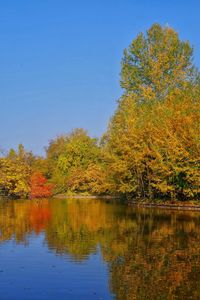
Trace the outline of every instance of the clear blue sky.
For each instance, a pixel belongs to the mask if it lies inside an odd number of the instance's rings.
[[[23,143],[28,150],[32,149],[34,153],[39,154],[44,153],[43,148],[49,140],[59,134],[67,132],[76,127],[85,127],[92,136],[100,136],[105,130],[108,122],[116,107],[116,100],[121,96],[121,90],[119,84],[120,63],[122,56],[123,50],[140,31],[144,31],[154,23],[158,22],[163,25],[168,24],[176,29],[180,34],[180,38],[189,40],[194,47],[195,63],[200,66],[200,16],[200,0],[158,0],[73,0],[0,0],[0,129],[0,148],[16,147],[18,143]]]

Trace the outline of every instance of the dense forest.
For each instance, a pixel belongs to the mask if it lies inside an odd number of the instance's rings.
[[[97,195],[115,195],[143,199],[178,199],[182,200],[198,198],[200,191],[200,74],[193,62],[193,50],[188,41],[181,41],[176,31],[169,27],[163,27],[155,23],[146,33],[140,33],[124,52],[121,64],[121,86],[123,90],[123,94],[119,100],[117,108],[108,125],[107,131],[98,139],[90,137],[86,131],[80,128],[72,130],[70,133],[61,135],[50,141],[46,149],[46,157],[35,156],[30,152],[25,151],[23,145],[19,145],[18,151],[11,149],[8,153],[2,152],[0,159],[0,194],[12,197],[47,197],[53,194],[65,193],[69,194],[78,193]]]

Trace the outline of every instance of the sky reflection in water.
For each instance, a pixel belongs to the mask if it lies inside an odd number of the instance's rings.
[[[200,299],[200,214],[196,212],[180,212],[151,209],[136,209],[120,204],[115,201],[92,200],[65,200],[53,199],[40,201],[10,201],[0,202],[0,283],[1,299],[5,300],[20,299],[88,299],[116,299],[120,300],[139,299]]]

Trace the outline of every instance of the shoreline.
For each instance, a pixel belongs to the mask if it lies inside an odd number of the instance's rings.
[[[69,198],[74,199],[119,199],[119,197],[115,196],[107,195],[103,195],[99,196],[95,195],[69,195],[63,194],[60,194],[53,196],[53,198],[60,199],[71,199]]]
[[[126,201],[125,199],[124,203],[128,206],[131,206],[139,208],[155,208],[162,209],[175,210],[194,211],[200,211],[200,203],[198,204],[193,203],[188,201],[189,202],[183,202],[177,201],[177,203],[167,202],[163,203],[149,202],[141,202],[130,200]],[[72,195],[61,194],[54,196],[54,198],[61,199],[105,199],[110,200],[114,199],[118,200],[122,199],[119,196],[105,195],[100,196],[96,195]]]
[[[187,211],[200,211],[200,202],[199,200],[199,204],[188,201],[183,202],[179,201],[176,201],[176,203],[168,201],[162,202],[164,203],[158,202],[150,202],[142,200],[141,201],[127,200],[122,199],[120,196],[112,195],[100,195],[102,196],[95,195],[85,195],[81,194],[73,195],[59,194],[51,197],[51,198],[58,199],[96,199],[111,200],[115,200],[119,201],[125,205],[134,207],[139,208],[152,208],[172,210]],[[10,200],[12,199],[9,197],[0,197],[0,201],[3,200]],[[14,197],[12,200],[23,200],[21,199],[14,199]],[[37,198],[35,199],[39,200],[43,199]],[[26,199],[31,201],[33,199]],[[47,199],[51,199],[49,198],[44,198]]]
[[[133,201],[128,201],[127,204],[129,206],[134,206],[140,208],[157,208],[161,209],[176,210],[193,211],[200,211],[200,204],[198,205],[199,204],[184,203],[186,204],[178,203],[165,203],[161,204],[161,203],[148,202],[140,203]]]

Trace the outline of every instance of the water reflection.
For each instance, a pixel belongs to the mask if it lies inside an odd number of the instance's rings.
[[[28,246],[31,240],[44,235],[45,244],[49,250],[63,258],[67,255],[72,262],[80,263],[85,262],[84,268],[87,270],[89,259],[100,251],[102,259],[92,265],[93,269],[100,268],[103,263],[107,263],[109,274],[109,282],[110,290],[106,296],[104,293],[104,299],[117,299],[121,300],[144,299],[200,299],[200,214],[196,212],[181,212],[145,209],[134,209],[115,202],[96,200],[65,200],[51,199],[53,200],[27,201],[6,201],[0,203],[0,240],[2,248],[6,241],[14,240],[16,244],[23,244]],[[44,243],[40,243],[40,247],[44,247]],[[68,260],[63,260],[66,265]],[[93,294],[92,299],[96,299]]]

